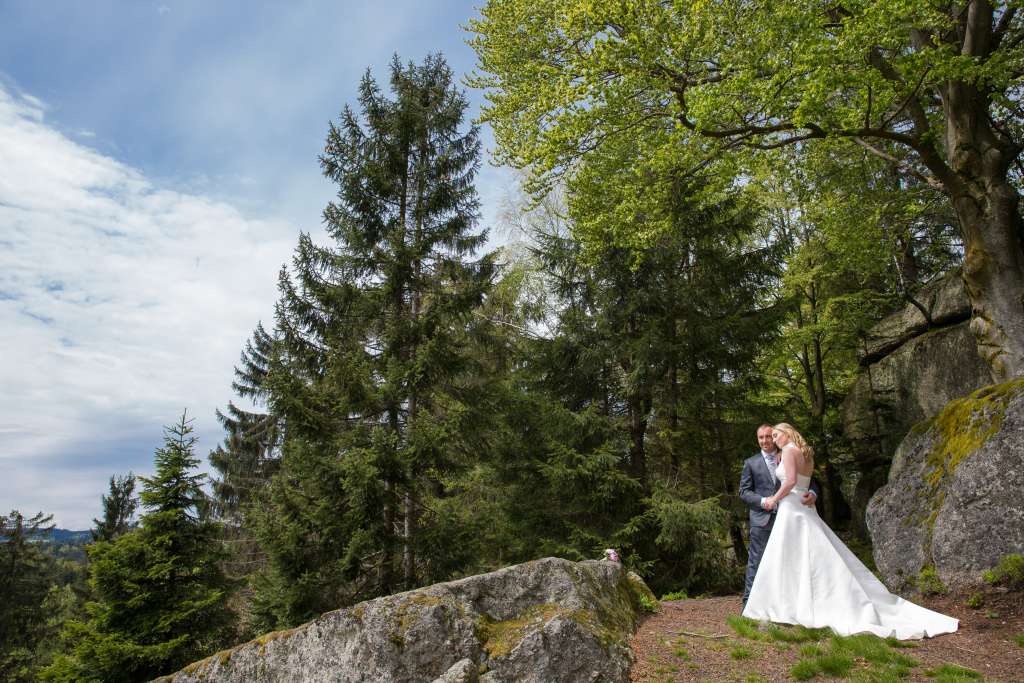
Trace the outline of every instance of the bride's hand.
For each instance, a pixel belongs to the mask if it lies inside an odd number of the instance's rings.
[[[771,511],[777,507],[777,501],[773,498],[767,498],[764,502],[764,509]]]

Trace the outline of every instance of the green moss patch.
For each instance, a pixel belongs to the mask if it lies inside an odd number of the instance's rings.
[[[927,533],[925,555],[931,555],[931,539],[937,517],[945,501],[946,489],[953,474],[961,463],[984,444],[1001,429],[1007,408],[1012,399],[1024,392],[1024,377],[1008,382],[984,387],[963,398],[952,400],[934,417],[915,426],[913,433],[932,432],[932,446],[926,458],[923,476],[928,489],[927,502],[918,515],[908,515],[906,524],[911,525],[923,525]]]
[[[935,434],[932,448],[927,459],[926,481],[935,493],[965,458],[980,447],[1001,428],[1007,407],[1012,399],[1024,390],[1024,378],[1000,384],[984,387],[964,398],[953,400],[937,415],[925,423],[926,427],[934,428]]]
[[[508,620],[498,621],[493,621],[483,615],[479,618],[477,624],[477,634],[485,650],[491,658],[503,657],[508,655],[523,639],[529,632],[541,629],[547,623],[557,616],[569,613],[556,604],[552,603],[544,603],[530,607],[521,617]]]

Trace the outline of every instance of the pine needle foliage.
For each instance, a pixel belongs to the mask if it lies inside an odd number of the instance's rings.
[[[494,274],[493,256],[475,257],[487,234],[475,230],[479,206],[474,184],[480,148],[478,128],[463,126],[466,101],[442,56],[435,55],[418,64],[391,61],[388,95],[368,71],[360,82],[357,109],[346,106],[329,129],[321,161],[322,172],[338,186],[337,198],[323,212],[330,245],[316,244],[306,233],[301,236],[290,267],[280,273],[275,335],[279,342],[259,386],[266,388],[269,410],[283,425],[281,470],[270,484],[253,522],[268,557],[268,569],[256,579],[255,615],[266,628],[293,625],[323,611],[360,599],[415,585],[436,573],[438,548],[424,543],[438,517],[426,498],[445,498],[445,476],[468,467],[477,444],[473,425],[486,375],[470,348],[475,308],[481,304]]]
[[[206,475],[193,473],[200,460],[194,456],[195,439],[191,422],[184,413],[179,421],[165,430],[164,445],[154,453],[155,475],[140,478],[144,486],[139,498],[145,510],[139,527],[110,541],[99,541],[89,546],[90,587],[95,599],[87,604],[88,620],[68,622],[64,635],[70,654],[60,656],[42,673],[45,681],[134,681],[151,679],[207,655],[223,643],[227,618],[224,605],[228,592],[219,564],[222,558],[215,524],[210,521],[208,498],[201,488]]]

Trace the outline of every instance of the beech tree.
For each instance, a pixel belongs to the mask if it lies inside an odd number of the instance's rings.
[[[712,3],[600,0],[580,4],[570,0],[490,0],[470,25],[481,71],[472,82],[489,90],[484,119],[492,122],[502,161],[532,170],[535,189],[575,168],[608,141],[623,137],[647,140],[647,160],[653,172],[682,163],[695,174],[718,166],[736,176],[753,158],[785,148],[809,149],[819,139],[847,140],[892,165],[897,170],[945,193],[958,221],[965,251],[963,278],[972,306],[972,330],[996,380],[1024,374],[1024,239],[1020,215],[1021,79],[1024,74],[1024,27],[1016,3],[975,0],[942,3],[931,0],[852,0],[820,4],[786,0],[764,4],[730,0]]]

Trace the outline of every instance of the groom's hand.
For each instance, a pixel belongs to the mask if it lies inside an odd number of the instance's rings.
[[[817,496],[813,491],[809,491],[803,495],[801,501],[805,506],[812,507],[815,505]]]

